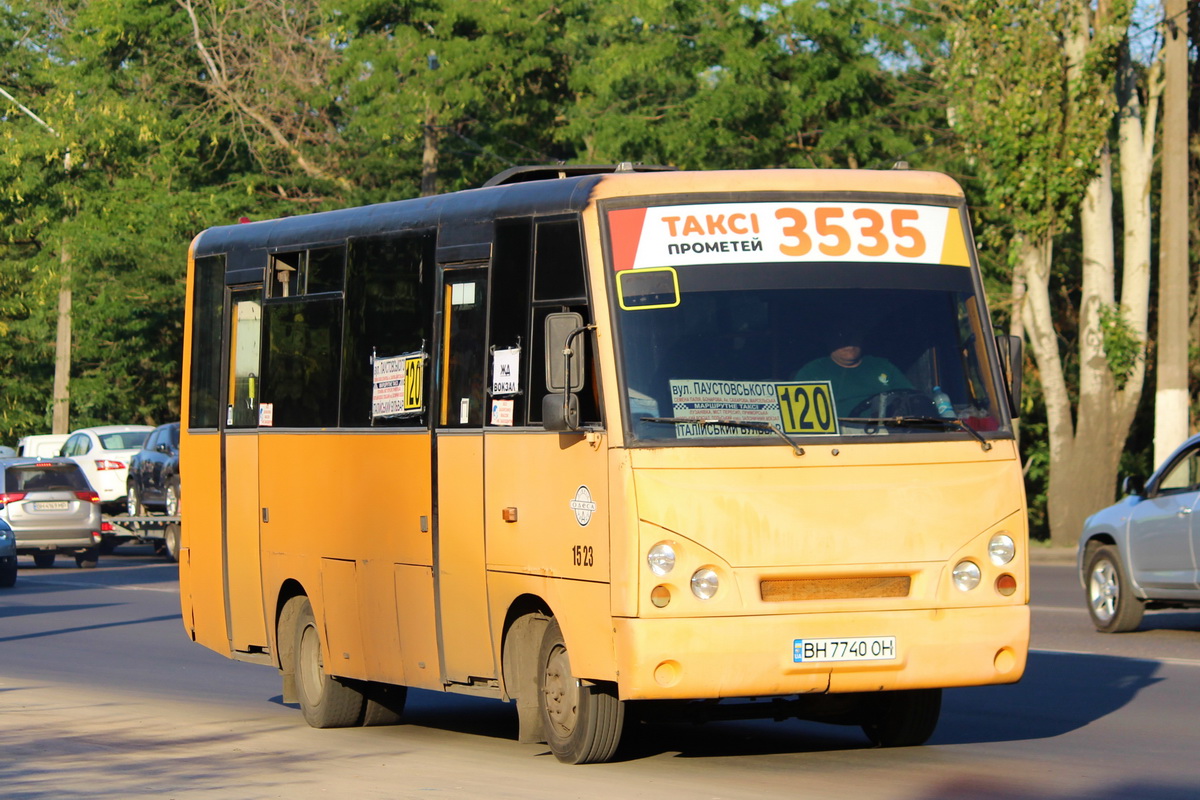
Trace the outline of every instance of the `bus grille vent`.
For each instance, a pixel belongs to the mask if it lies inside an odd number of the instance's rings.
[[[869,598],[904,597],[910,593],[911,576],[873,576],[869,577],[779,579],[763,580],[760,585],[761,599],[770,602],[826,600]]]

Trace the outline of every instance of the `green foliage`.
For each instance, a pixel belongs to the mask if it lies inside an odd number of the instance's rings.
[[[1145,346],[1135,328],[1129,321],[1123,308],[1118,304],[1103,304],[1099,310],[1103,349],[1109,368],[1113,375],[1118,389],[1123,388],[1136,366],[1145,357]]]
[[[414,196],[419,192],[426,125],[437,131],[440,191],[472,187],[512,164],[631,161],[701,168],[890,166],[897,159],[958,175],[969,193],[988,292],[999,323],[1005,321],[1011,273],[1008,246],[1015,234],[1068,231],[1112,117],[1105,76],[1115,54],[1129,0],[1118,0],[1080,64],[1071,63],[1061,49],[1066,0],[963,0],[948,17],[937,0],[805,0],[753,7],[709,0],[565,0],[557,4],[520,0],[321,0],[297,5],[280,0],[66,0],[31,0],[22,4],[0,3],[0,84],[54,128],[53,135],[6,101],[0,101],[0,439],[49,431],[58,293],[65,246],[74,296],[72,424],[164,421],[179,416],[186,249],[192,237],[210,226]],[[1022,435],[1033,529],[1044,533],[1048,453],[1034,370],[1029,366]],[[1115,310],[1105,325],[1105,349],[1115,376],[1126,375],[1135,346]],[[197,43],[226,55],[229,83],[220,85]],[[1071,306],[1073,284],[1064,273],[1062,307]],[[1056,321],[1065,336],[1073,335],[1071,316]]]
[[[1074,62],[1063,40],[1069,33],[1073,0],[1046,2],[1042,0],[968,0],[956,6],[950,56],[939,66],[947,91],[953,123],[985,186],[986,203],[1010,216],[1012,229],[1034,240],[1060,232],[1066,220],[1074,214],[1098,166],[1098,159],[1116,111],[1111,82],[1115,63],[1128,21],[1131,3],[1125,0],[1108,4],[1110,17],[1097,21],[1097,30],[1081,61]]]

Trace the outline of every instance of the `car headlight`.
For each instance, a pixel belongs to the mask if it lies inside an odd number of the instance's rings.
[[[0,542],[5,542],[13,540],[14,537],[11,531],[7,530],[0,530]]]
[[[1015,545],[1013,540],[1009,535],[1002,533],[998,533],[991,538],[988,549],[990,558],[993,564],[997,566],[1002,566],[1010,562],[1015,557]]]
[[[952,579],[955,586],[962,591],[970,591],[974,589],[979,585],[981,578],[981,572],[979,566],[969,560],[965,560],[958,563],[954,568],[952,574]]]
[[[647,563],[654,574],[664,576],[671,572],[675,565],[676,555],[673,547],[669,543],[661,542],[651,547],[647,555]]]
[[[719,587],[719,580],[715,571],[710,568],[701,568],[694,573],[690,581],[693,594],[700,599],[705,600],[710,599],[716,594]]]

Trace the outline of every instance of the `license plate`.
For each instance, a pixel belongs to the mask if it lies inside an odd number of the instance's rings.
[[[34,503],[34,510],[39,511],[57,511],[68,510],[69,506],[69,501],[42,501]]]
[[[886,636],[880,637],[798,639],[793,642],[793,663],[837,662],[858,661],[891,660],[897,658],[896,637]]]

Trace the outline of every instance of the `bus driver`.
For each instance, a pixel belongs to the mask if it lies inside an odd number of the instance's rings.
[[[847,414],[869,398],[884,392],[902,390],[913,390],[913,386],[901,370],[885,358],[863,354],[861,332],[851,330],[839,330],[830,339],[830,355],[810,361],[793,376],[796,381],[830,381],[839,414]]]

